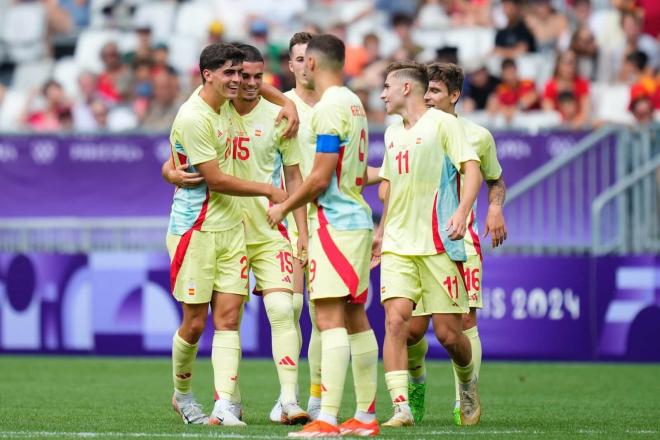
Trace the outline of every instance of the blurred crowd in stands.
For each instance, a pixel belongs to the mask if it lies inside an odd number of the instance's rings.
[[[258,46],[268,58],[266,81],[286,90],[294,86],[288,67],[288,39],[299,30],[334,33],[347,43],[346,83],[362,97],[371,123],[383,124],[388,121],[379,97],[387,64],[393,60],[410,59],[455,62],[467,73],[458,111],[489,127],[537,130],[549,128],[590,129],[609,122],[640,125],[660,120],[660,0],[210,0],[0,0],[0,131],[118,131],[135,130],[167,132],[180,104],[201,81],[197,65],[199,52],[207,43],[243,41]]]

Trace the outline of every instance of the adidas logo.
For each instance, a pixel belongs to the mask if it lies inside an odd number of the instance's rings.
[[[185,380],[191,378],[192,374],[193,373],[189,372],[187,373],[178,373],[177,372],[176,377],[182,380]]]
[[[407,400],[402,394],[395,399],[394,398],[393,403],[402,403],[407,401]]]
[[[418,365],[411,369],[411,371],[415,371],[422,368],[422,365]]]
[[[278,363],[278,365],[285,365],[292,366],[296,366],[296,363],[288,356],[283,357]]]

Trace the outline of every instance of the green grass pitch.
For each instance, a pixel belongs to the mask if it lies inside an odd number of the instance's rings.
[[[266,360],[244,360],[241,366],[241,386],[248,427],[231,429],[205,426],[184,426],[170,408],[171,387],[169,359],[119,358],[72,358],[1,356],[0,361],[0,438],[153,438],[157,439],[218,438],[284,438],[288,431],[299,428],[272,424],[266,419],[278,392],[274,364]],[[456,427],[452,425],[453,380],[448,362],[430,362],[428,372],[427,412],[424,421],[413,429],[382,430],[381,437],[416,439],[446,437],[515,439],[538,438],[660,438],[660,365],[484,362],[480,389],[483,411],[481,424],[476,427]],[[212,382],[210,358],[197,359],[193,388],[204,407],[210,411],[212,400]],[[382,422],[390,416],[391,409],[380,369],[377,415]],[[350,371],[340,418],[350,417],[354,408]],[[307,365],[303,363],[301,371],[301,400],[304,407],[308,394]]]

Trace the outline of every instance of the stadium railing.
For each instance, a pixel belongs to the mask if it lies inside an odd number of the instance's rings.
[[[660,253],[658,201],[660,172],[660,125],[656,124],[649,127],[632,129],[618,126],[607,126],[587,136],[573,148],[540,167],[508,190],[506,208],[510,237],[505,247],[497,252],[532,254],[590,254],[594,255]]]

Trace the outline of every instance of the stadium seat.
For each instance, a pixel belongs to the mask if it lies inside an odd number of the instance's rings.
[[[108,131],[115,132],[128,131],[137,128],[138,124],[138,120],[136,116],[130,108],[119,106],[111,109],[108,115]]]
[[[6,91],[4,98],[0,104],[0,130],[14,132],[21,126],[20,121],[20,117],[23,113],[27,98],[27,94],[22,91],[11,88]]]
[[[89,29],[81,32],[76,48],[74,57],[81,70],[89,70],[99,74],[103,69],[103,64],[100,55],[101,49],[107,42],[119,40],[121,35],[118,31],[110,30],[105,30]]]
[[[176,8],[176,3],[171,1],[153,1],[139,4],[133,17],[133,22],[137,24],[150,26],[152,33],[153,42],[162,42],[167,40],[172,34],[174,19]]]
[[[51,78],[54,64],[52,60],[45,59],[40,61],[30,61],[19,63],[14,71],[12,83],[12,88],[27,92],[32,89],[41,87],[45,82]]]
[[[186,74],[199,63],[199,54],[202,48],[202,43],[196,38],[188,36],[172,35],[167,41],[169,52],[169,64],[177,70],[181,74]]]
[[[184,3],[180,6],[177,14],[174,28],[177,35],[193,37],[201,41],[206,39],[208,34],[208,28],[210,24],[214,19],[213,12],[208,3],[200,0]]]
[[[422,30],[418,29],[412,31],[412,39],[416,44],[421,46],[435,51],[435,49],[442,47],[446,45],[446,35],[450,32],[443,30]]]
[[[529,111],[527,112],[520,112],[515,115],[511,123],[511,128],[528,131],[530,133],[534,134],[541,130],[546,130],[558,127],[561,123],[561,116],[559,113],[552,111]]]
[[[61,84],[69,97],[77,97],[79,93],[78,84],[77,80],[81,70],[77,63],[73,57],[65,57],[57,61],[54,67],[53,74],[53,78]]]
[[[445,33],[445,45],[456,47],[458,48],[458,56],[460,63],[477,59],[482,59],[488,56],[492,51],[494,47],[495,31],[488,28],[477,27],[473,28],[459,28],[453,29]]]
[[[595,83],[591,84],[592,110],[595,119],[610,122],[627,124],[634,122],[633,115],[629,113],[628,108],[630,97],[629,86],[622,84]]]
[[[46,12],[44,7],[41,3],[35,2],[29,2],[25,3],[17,3],[8,7],[4,13],[0,38],[6,44],[9,57],[12,61],[19,62],[30,61],[38,59],[44,56],[46,52],[45,40],[47,27],[46,20]]]

